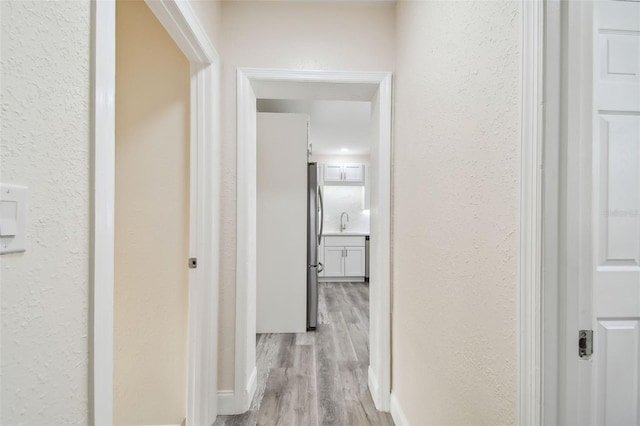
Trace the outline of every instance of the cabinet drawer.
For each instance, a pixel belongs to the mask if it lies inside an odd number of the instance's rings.
[[[344,247],[348,246],[353,247],[365,247],[365,236],[324,236],[324,247]]]

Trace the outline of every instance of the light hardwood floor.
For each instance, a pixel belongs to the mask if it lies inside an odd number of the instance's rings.
[[[394,425],[390,414],[376,411],[367,384],[367,373],[369,353],[368,324],[369,289],[367,283],[319,283],[319,323],[316,332],[293,334],[263,334],[257,336],[257,359],[258,381],[257,390],[249,412],[235,416],[218,416],[215,426],[292,425],[300,426],[315,425]]]

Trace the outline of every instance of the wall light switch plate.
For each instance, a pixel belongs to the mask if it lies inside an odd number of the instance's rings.
[[[26,219],[28,192],[28,188],[23,186],[4,184],[0,184],[0,254],[25,252]]]

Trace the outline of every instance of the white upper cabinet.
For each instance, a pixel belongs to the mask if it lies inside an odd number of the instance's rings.
[[[364,164],[349,163],[341,164],[333,163],[335,164],[324,164],[324,183],[329,185],[339,183],[343,184],[348,183],[346,184],[364,185],[365,177],[365,169]]]
[[[341,182],[343,174],[343,164],[325,164],[324,169],[324,182]]]

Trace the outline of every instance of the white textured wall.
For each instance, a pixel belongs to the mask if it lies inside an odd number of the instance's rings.
[[[395,6],[387,4],[344,4],[333,2],[320,3],[283,1],[277,2],[223,1],[222,12],[223,103],[222,112],[223,141],[222,150],[222,230],[220,299],[219,368],[219,386],[220,390],[233,389],[235,325],[236,195],[236,67],[260,67],[306,69],[394,71]]]
[[[2,318],[1,335],[2,383],[1,424],[64,425],[86,424],[88,420],[88,360],[89,156],[90,1],[58,1],[54,2],[2,0],[1,5],[1,70],[2,86],[0,176],[2,182],[28,185],[29,189],[26,253],[0,256]]]
[[[186,413],[187,327],[188,302],[189,190],[190,65],[186,58],[144,2],[119,0],[116,5],[116,134],[114,334],[114,423],[119,425],[132,424],[180,424]]]
[[[518,1],[458,1],[400,2],[397,10],[398,50],[395,86],[395,130],[393,310],[393,389],[410,424],[460,424],[489,425],[516,424],[516,278],[517,258],[516,237],[520,86],[520,14]]]
[[[221,32],[222,6],[222,0],[189,0],[189,1],[194,12],[214,46],[217,50],[220,44]]]

